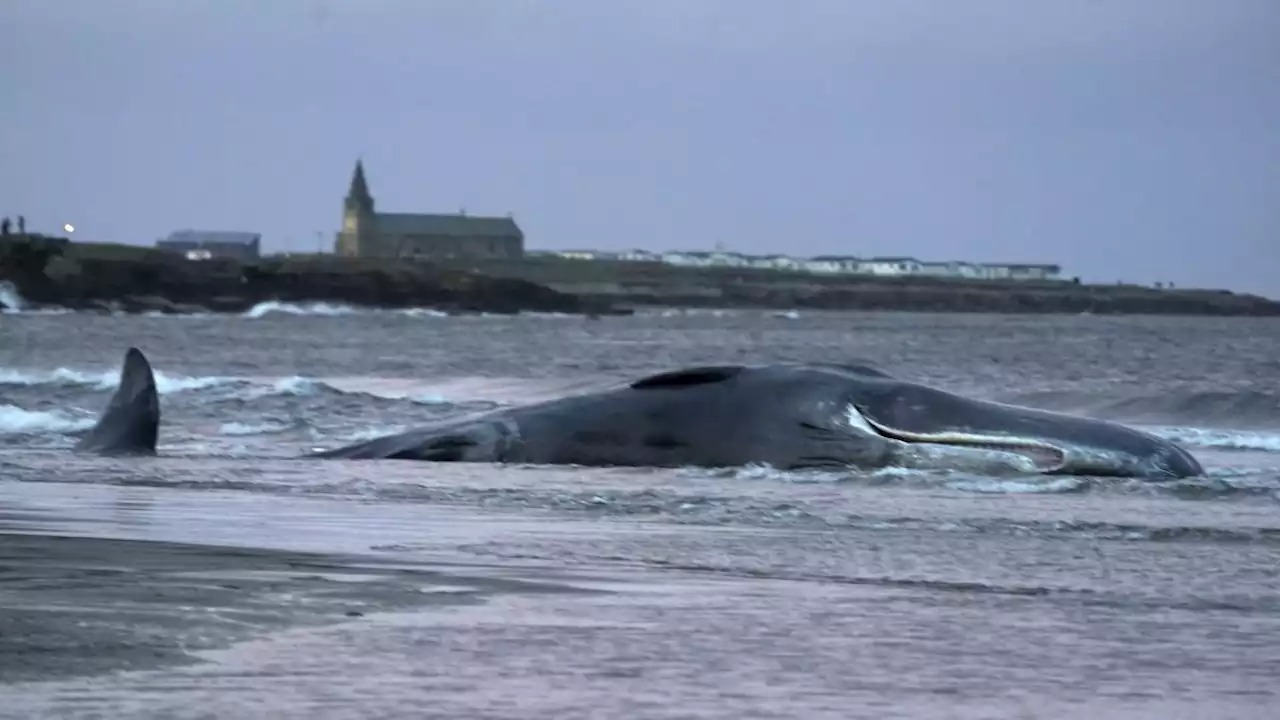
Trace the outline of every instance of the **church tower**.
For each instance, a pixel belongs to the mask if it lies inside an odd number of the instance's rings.
[[[348,193],[344,201],[342,229],[338,235],[335,249],[336,255],[351,256],[371,255],[375,254],[373,246],[376,242],[375,211],[374,200],[369,191],[363,167],[362,161],[358,158]]]

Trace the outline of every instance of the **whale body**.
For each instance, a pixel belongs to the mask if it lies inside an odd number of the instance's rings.
[[[623,387],[492,412],[473,418],[444,422],[319,453],[315,457],[358,459],[401,459],[446,462],[492,462],[595,466],[724,467],[762,464],[781,469],[877,468],[895,466],[986,470],[998,466],[1022,472],[1155,478],[1178,478],[1204,474],[1201,466],[1186,450],[1167,440],[1117,423],[965,397],[925,385],[897,379],[870,365],[805,364],[752,366],[733,365],[688,368],[642,378]]]
[[[814,363],[691,367],[648,376],[618,387],[450,420],[304,456],[313,458],[402,460],[596,466],[727,467],[761,464],[783,470],[904,467],[1168,479],[1204,475],[1200,463],[1182,447],[1163,438],[1115,422],[971,398],[895,377],[868,364]],[[154,453],[160,413],[151,367],[139,350],[132,348],[127,352],[120,386],[96,428],[81,441],[79,449],[107,454]]]

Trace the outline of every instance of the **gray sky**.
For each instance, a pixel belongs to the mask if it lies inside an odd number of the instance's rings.
[[[27,215],[29,229],[50,231],[70,221],[81,239],[149,243],[177,228],[257,230],[270,250],[316,248],[318,230],[330,248],[354,161],[362,155],[381,211],[515,213],[532,248],[709,249],[718,241],[744,252],[918,256],[925,259],[1058,263],[1089,280],[1171,281],[1280,295],[1280,0],[52,0],[0,1],[0,213]]]

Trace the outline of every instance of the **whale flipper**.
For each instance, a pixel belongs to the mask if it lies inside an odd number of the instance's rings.
[[[131,347],[126,353],[118,387],[96,425],[75,445],[75,451],[105,455],[155,455],[160,419],[159,399],[151,365],[141,351]]]

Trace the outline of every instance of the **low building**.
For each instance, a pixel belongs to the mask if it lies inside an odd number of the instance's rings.
[[[1001,264],[993,263],[984,265],[988,271],[987,277],[998,279],[1029,280],[1055,280],[1060,279],[1061,267],[1055,264]]]
[[[638,262],[661,262],[661,257],[659,254],[649,251],[641,249],[631,249],[618,254],[618,259],[627,261]]]
[[[920,261],[911,257],[876,257],[860,261],[858,272],[876,275],[893,276],[919,274],[921,267]]]
[[[191,260],[204,260],[218,258],[227,258],[239,261],[252,261],[261,257],[261,235],[257,233],[229,231],[204,231],[187,229],[172,232],[168,237],[156,242],[156,248],[181,254]]]
[[[753,265],[751,258],[738,253],[721,250],[714,251],[670,251],[663,253],[661,257],[662,261],[669,264],[694,267],[749,267]]]
[[[750,266],[754,268],[784,271],[798,271],[803,269],[805,261],[785,255],[774,255],[756,256],[750,257]]]
[[[828,255],[805,258],[782,255],[750,255],[718,249],[711,251],[670,251],[658,253],[635,249],[620,252],[584,250],[545,251],[549,255],[582,260],[615,260],[645,262],[656,262],[685,267],[728,267],[761,269],[829,275],[909,276],[981,280],[1061,280],[1061,267],[1054,264],[1008,264],[959,261],[924,261],[911,257],[875,257],[867,259],[846,255]]]
[[[560,258],[576,260],[599,260],[606,259],[601,252],[589,250],[563,250],[552,253]]]
[[[849,256],[835,256],[823,255],[809,258],[803,261],[802,267],[811,272],[823,274],[849,274],[861,272],[861,265],[863,261],[857,258]]]
[[[919,265],[918,274],[926,276],[971,279],[983,279],[992,277],[991,269],[986,266],[974,263],[961,261],[921,261]]]

